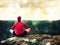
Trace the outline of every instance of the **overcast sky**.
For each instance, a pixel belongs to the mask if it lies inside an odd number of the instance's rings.
[[[0,20],[16,20],[17,16],[20,16],[18,15],[22,16],[22,20],[51,20],[49,21],[56,20],[60,20],[60,0],[0,0]]]

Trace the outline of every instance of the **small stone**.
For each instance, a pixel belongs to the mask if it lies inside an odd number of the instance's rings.
[[[24,41],[29,41],[29,39],[24,39]]]
[[[51,45],[51,42],[47,42],[46,45]]]
[[[32,43],[36,43],[36,39],[32,39],[31,41]]]

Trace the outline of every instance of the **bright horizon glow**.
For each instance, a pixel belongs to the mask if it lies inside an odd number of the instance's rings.
[[[53,3],[51,2],[51,5],[50,6],[52,6],[52,7],[46,6],[45,8],[44,5],[42,5],[42,8],[39,7],[33,8],[33,7],[32,8],[31,7],[29,8],[28,6],[27,8],[22,8],[19,4],[18,2],[11,2],[11,3],[9,3],[8,7],[5,8],[0,8],[0,20],[17,20],[17,17],[20,16],[22,17],[22,20],[49,20],[49,21],[53,21],[53,20],[60,20],[60,2],[58,1],[56,3]],[[23,3],[27,3],[28,1],[26,0],[26,1],[23,1]],[[47,3],[46,5],[48,5]],[[45,14],[47,12],[47,14]],[[56,4],[56,5],[53,5]],[[45,9],[43,10],[43,9]],[[41,13],[41,12],[43,12]],[[38,1],[37,1],[38,2]],[[45,11],[45,12],[44,11]],[[46,15],[46,16],[45,15]],[[45,17],[44,17],[45,16]]]

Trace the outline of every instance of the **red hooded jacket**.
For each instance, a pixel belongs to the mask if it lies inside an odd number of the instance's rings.
[[[15,31],[16,35],[19,35],[24,33],[24,28],[27,29],[29,28],[26,26],[27,25],[22,22],[15,22],[17,23],[13,24],[14,25],[10,28]]]

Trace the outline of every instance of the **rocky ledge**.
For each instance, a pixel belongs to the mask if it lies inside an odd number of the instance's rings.
[[[44,35],[35,34],[37,35],[28,35],[24,37],[15,37],[9,38],[0,42],[0,45],[60,45],[60,35],[55,35],[55,36],[43,34]]]

